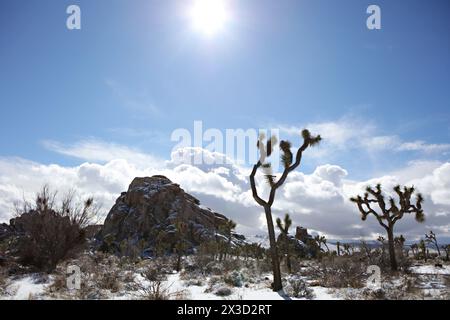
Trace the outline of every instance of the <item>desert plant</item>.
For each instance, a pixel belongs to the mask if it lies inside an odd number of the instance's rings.
[[[292,224],[292,221],[289,215],[290,214],[286,214],[284,218],[284,222],[282,222],[280,218],[277,218],[276,222],[278,227],[279,228],[281,233],[280,235],[280,239],[282,243],[282,248],[283,252],[286,256],[286,266],[290,274],[292,271],[290,252],[290,247],[288,235],[289,233],[289,229]]]
[[[56,208],[54,202],[56,194],[49,191],[48,187],[44,186],[42,190],[37,194],[34,206],[28,211],[23,213],[16,218],[11,220],[11,225],[19,234],[15,248],[19,261],[25,265],[30,265],[41,271],[51,272],[56,266],[59,261],[70,257],[80,250],[85,243],[85,236],[83,225],[88,222],[87,218],[91,213],[90,208],[93,207],[93,200],[89,199],[84,202],[82,209],[74,211],[73,206],[67,206],[71,202],[65,201],[60,208]]]
[[[225,242],[218,240],[221,245],[221,251],[220,260],[225,259],[226,259],[229,254],[231,249],[232,237],[233,232],[236,227],[236,223],[232,220],[227,220],[225,224],[221,225],[219,229],[221,233],[225,235],[226,239],[226,243],[223,243]]]
[[[423,198],[421,194],[417,194],[415,205],[411,202],[411,198],[415,191],[414,187],[404,187],[403,189],[399,186],[394,186],[394,191],[397,195],[399,200],[397,205],[393,197],[390,197],[387,204],[382,191],[381,184],[377,184],[375,188],[368,186],[364,195],[351,198],[350,200],[357,204],[359,210],[362,215],[362,221],[366,220],[367,216],[371,214],[375,216],[381,226],[386,230],[388,237],[389,254],[390,258],[391,268],[394,272],[398,268],[395,254],[394,235],[394,229],[395,223],[399,220],[406,214],[414,213],[417,221],[422,223],[424,220],[424,214],[422,208]],[[380,211],[378,212],[372,208],[372,204],[378,204]]]
[[[341,249],[340,251],[341,247],[340,249],[341,244],[338,240],[336,243],[337,251],[337,256],[340,256],[341,254]]]
[[[278,291],[282,289],[282,285],[279,258],[276,243],[274,225],[272,215],[272,206],[275,199],[276,191],[283,185],[287,178],[289,173],[293,171],[300,165],[303,153],[308,147],[318,144],[321,140],[320,136],[313,137],[308,130],[302,130],[302,136],[304,141],[302,145],[298,150],[294,162],[293,154],[291,150],[291,143],[288,141],[281,141],[280,146],[284,168],[283,172],[280,178],[276,181],[276,177],[272,175],[270,163],[266,163],[266,158],[272,154],[273,148],[277,141],[276,137],[270,137],[265,144],[263,134],[259,137],[257,145],[260,153],[260,157],[258,161],[253,167],[250,177],[250,181],[253,198],[259,205],[263,207],[266,217],[269,236],[270,250],[274,280],[273,285],[273,290]],[[269,197],[267,201],[262,199],[258,194],[255,179],[256,172],[261,168],[265,170],[265,177],[270,187]]]
[[[330,252],[329,248],[327,244],[327,240],[325,236],[316,235],[314,238],[318,246],[320,251],[324,252],[326,250],[322,249],[322,246],[323,244],[327,251],[328,252]]]
[[[448,245],[443,245],[441,248],[445,251],[446,255],[446,261],[450,261],[450,244],[446,244]]]
[[[364,286],[364,280],[367,279],[366,274],[366,269],[359,259],[353,256],[342,256],[338,257],[334,256],[329,256],[322,259],[319,266],[311,266],[306,272],[306,274],[315,279],[319,279],[320,285],[329,288],[346,288],[350,287],[355,288],[360,288]]]
[[[439,258],[441,255],[440,247],[437,241],[437,240],[436,236],[434,232],[430,230],[428,234],[425,234],[425,240],[426,242],[434,245],[438,253]]]
[[[180,220],[176,222],[175,227],[176,230],[175,235],[176,241],[174,246],[174,250],[177,256],[176,265],[175,269],[178,273],[181,269],[181,260],[184,254],[185,254],[188,247],[188,244],[186,240],[186,233],[187,227],[185,223]]]
[[[314,296],[313,289],[309,288],[305,280],[302,279],[298,277],[292,277],[288,279],[288,286],[290,290],[289,291],[290,295],[291,295],[296,298],[301,298],[312,299]]]

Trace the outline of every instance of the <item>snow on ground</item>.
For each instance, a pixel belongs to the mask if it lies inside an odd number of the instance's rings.
[[[222,299],[231,300],[305,300],[304,298],[300,299],[288,297],[284,292],[275,292],[267,287],[254,285],[247,288],[245,287],[238,287],[232,288],[233,293],[229,296],[221,297],[211,292],[205,292],[208,287],[207,285],[197,286],[194,285],[186,286],[184,281],[180,279],[180,273],[169,275],[165,283],[171,292],[183,291],[187,294],[187,299],[198,300],[218,300]],[[314,293],[314,299],[321,300],[335,300],[340,298],[328,293],[329,289],[322,287],[311,287]]]
[[[411,267],[411,269],[412,273],[421,274],[435,274],[446,275],[450,275],[450,265],[444,265],[442,268],[433,266],[434,265],[423,265],[419,266],[415,266]]]
[[[13,280],[11,282],[6,288],[6,296],[0,298],[2,299],[21,300],[26,300],[35,298],[43,294],[48,283],[42,283],[39,278],[35,275],[30,275],[19,279]]]

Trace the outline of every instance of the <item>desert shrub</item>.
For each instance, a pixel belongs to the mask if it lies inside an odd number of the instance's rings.
[[[118,274],[114,272],[103,272],[96,280],[97,286],[98,288],[108,290],[114,293],[119,291],[121,287]]]
[[[245,278],[243,274],[239,271],[236,270],[232,272],[225,275],[224,278],[224,282],[234,287],[242,287],[244,284]]]
[[[180,299],[185,299],[187,294],[184,290],[172,292],[170,291],[170,287],[166,286],[162,281],[157,281],[150,281],[148,285],[136,284],[137,288],[137,292],[139,297],[144,300],[159,300]]]
[[[166,275],[162,273],[160,269],[155,268],[151,266],[141,273],[142,276],[149,281],[154,281],[152,282],[158,281],[162,281],[166,279]]]
[[[298,277],[294,276],[290,277],[287,281],[286,288],[287,293],[291,296],[295,297],[296,298],[302,298],[311,299],[314,297],[313,290],[309,288],[306,282],[302,279]]]
[[[54,204],[56,193],[50,193],[48,187],[44,187],[41,192],[37,195],[34,206],[26,205],[23,206],[24,210],[19,214],[17,218],[11,220],[11,225],[18,235],[14,246],[15,253],[22,264],[31,266],[40,271],[50,272],[54,270],[57,264],[62,260],[72,257],[82,249],[86,241],[85,236],[84,227],[88,224],[89,218],[95,211],[92,198],[86,200],[82,207],[74,205],[73,200],[73,195],[68,196],[62,200],[61,208],[56,208]]]
[[[318,280],[322,286],[330,288],[344,288],[349,287],[356,288],[360,288],[364,286],[364,280],[367,278],[365,273],[366,269],[363,263],[361,263],[358,259],[354,259],[350,256],[344,256],[340,257],[328,257],[323,259],[318,267],[310,267],[306,273],[313,278]]]

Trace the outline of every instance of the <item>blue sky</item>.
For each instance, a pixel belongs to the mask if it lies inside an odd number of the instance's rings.
[[[106,212],[135,176],[164,174],[212,208],[237,221],[241,232],[247,235],[266,232],[261,210],[251,199],[245,166],[195,167],[171,160],[171,152],[176,143],[170,141],[171,132],[179,127],[193,131],[194,121],[201,120],[205,129],[280,129],[281,138],[289,138],[296,146],[300,143],[298,133],[305,127],[324,136],[323,144],[304,155],[302,168],[292,174],[277,197],[276,216],[289,212],[295,223],[334,239],[376,238],[381,228],[372,220],[362,223],[355,206],[347,200],[369,184],[380,182],[388,188],[398,183],[417,186],[425,197],[426,223],[419,225],[412,219],[404,219],[398,230],[410,239],[417,239],[432,228],[442,239],[450,239],[450,37],[449,0],[373,1],[354,0],[336,1],[308,0],[228,0],[230,19],[219,33],[209,37],[193,29],[187,13],[192,4],[191,0],[91,0],[87,1],[1,0],[0,8],[0,221],[7,221],[13,212],[12,203],[29,198],[46,182],[61,192],[72,187],[83,196],[95,196]],[[80,5],[82,30],[69,31],[66,27],[66,8],[72,4]],[[371,31],[366,28],[367,8],[371,4],[380,5],[383,29]],[[192,150],[183,150],[188,156]]]
[[[0,102],[2,115],[0,126],[0,157],[16,156],[48,164],[74,165],[83,161],[52,152],[41,141],[50,140],[65,144],[92,139],[128,146],[168,159],[174,143],[169,140],[172,130],[179,127],[191,129],[195,120],[203,120],[205,128],[257,128],[271,126],[304,126],[310,123],[345,122],[357,129],[361,125],[372,125],[377,136],[396,136],[404,142],[422,140],[428,144],[446,144],[449,140],[450,69],[449,4],[447,0],[417,1],[334,1],[262,0],[230,1],[232,20],[220,34],[208,39],[191,29],[184,12],[188,1],[41,1],[1,1],[0,8]],[[347,168],[350,177],[368,177],[376,171],[400,169],[407,161],[420,159],[448,161],[449,152],[402,151],[373,158],[362,150],[339,150],[331,160]],[[66,6],[77,3],[82,9],[82,30],[70,31],[65,28]],[[366,27],[366,7],[372,3],[380,5],[382,12],[382,31],[369,31]],[[304,167],[307,171],[330,159],[317,159]]]

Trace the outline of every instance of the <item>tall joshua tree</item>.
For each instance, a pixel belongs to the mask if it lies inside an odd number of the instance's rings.
[[[394,191],[398,197],[398,204],[392,196],[386,201],[385,197],[382,191],[381,185],[377,184],[375,188],[368,186],[364,195],[351,198],[350,200],[357,204],[359,210],[362,215],[362,221],[366,220],[367,216],[371,214],[375,216],[381,226],[386,230],[388,237],[389,258],[390,258],[391,269],[395,271],[398,268],[395,253],[394,230],[394,226],[397,221],[403,218],[404,214],[409,214],[414,213],[417,221],[422,223],[424,220],[424,214],[422,208],[423,198],[420,193],[417,194],[414,205],[411,200],[411,199],[415,191],[414,187],[402,187],[398,186],[394,187]],[[373,207],[372,209],[372,204],[378,205],[379,209],[377,212]]]
[[[284,166],[284,170],[280,177],[276,182],[276,176],[272,175],[270,163],[266,163],[266,159],[270,156],[277,141],[276,137],[270,137],[265,144],[263,135],[259,137],[257,145],[260,154],[260,158],[254,166],[250,176],[250,180],[253,198],[258,204],[264,208],[266,217],[269,236],[270,250],[274,280],[273,285],[273,290],[278,291],[282,289],[280,266],[275,236],[274,226],[271,209],[275,199],[276,191],[283,185],[287,178],[289,173],[293,171],[300,165],[303,153],[308,147],[318,144],[321,140],[321,136],[312,136],[308,130],[302,130],[303,143],[297,151],[295,158],[291,150],[291,143],[288,141],[280,141],[280,147],[282,155],[281,159]],[[270,187],[270,191],[268,200],[263,200],[258,194],[255,180],[255,176],[259,168],[264,169],[266,179]]]
[[[290,214],[286,214],[283,223],[280,218],[277,218],[276,221],[278,228],[280,229],[281,235],[280,239],[282,244],[284,253],[286,254],[286,266],[290,274],[292,271],[290,256],[290,246],[288,236],[289,229],[292,224],[292,221],[289,215]]]

